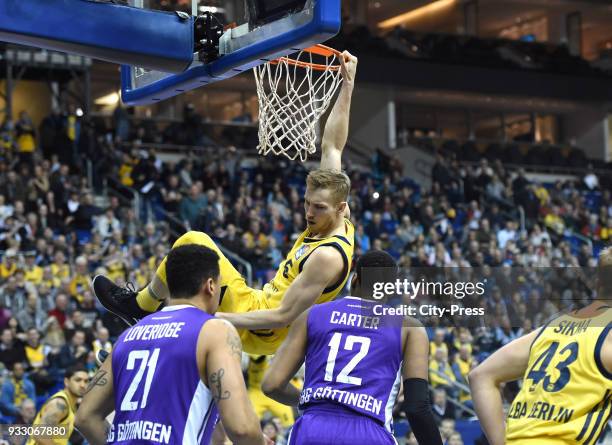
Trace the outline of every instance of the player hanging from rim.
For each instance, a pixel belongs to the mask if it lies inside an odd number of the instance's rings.
[[[384,251],[369,251],[358,260],[351,286],[351,296],[314,307],[305,312],[293,323],[286,340],[278,351],[265,375],[262,388],[268,396],[284,404],[300,407],[303,413],[294,426],[289,439],[289,445],[306,444],[313,445],[332,444],[394,444],[392,411],[400,385],[400,376],[404,383],[405,410],[419,444],[442,445],[442,440],[431,410],[428,386],[429,342],[425,329],[415,319],[390,316],[376,316],[374,306],[382,302],[373,299],[371,286],[366,275],[376,276],[376,280],[393,282],[397,276],[397,266],[392,257]],[[302,393],[289,382],[305,361],[305,380]]]
[[[196,231],[187,232],[176,241],[173,247],[188,244],[204,245],[216,251],[220,257],[222,300],[217,317],[231,321],[239,330],[245,352],[253,354],[272,354],[277,350],[288,331],[288,326],[305,310],[315,304],[332,300],[345,285],[349,275],[354,247],[354,226],[349,220],[350,212],[347,202],[350,189],[350,179],[341,170],[341,155],[347,140],[351,98],[358,59],[345,51],[341,58],[341,72],[343,82],[339,95],[326,123],[322,139],[320,168],[310,172],[306,180],[305,209],[306,229],[298,238],[272,280],[259,290],[248,287],[245,280],[226,258],[207,234]],[[105,308],[119,316],[129,324],[159,309],[168,294],[164,258],[151,283],[139,292],[117,286],[105,276],[95,276],[93,283],[95,294]]]
[[[599,256],[597,298],[585,307],[557,317],[541,328],[510,343],[492,355],[469,374],[469,380],[476,411],[486,435],[491,445],[567,445],[571,444],[594,445],[607,424],[612,408],[612,312],[610,304],[612,297],[612,248],[606,248]],[[499,387],[501,383],[516,380],[523,377],[523,386],[515,398],[507,415],[505,428],[503,405]]]
[[[207,247],[192,244],[178,247],[169,253],[167,263],[167,276],[171,297],[168,305],[156,314],[151,314],[123,333],[117,341],[110,357],[106,359],[91,383],[76,416],[76,426],[92,445],[111,443],[123,443],[210,444],[220,415],[225,430],[234,444],[254,445],[272,443],[264,438],[256,415],[247,394],[241,368],[241,344],[235,328],[226,321],[215,319],[214,315],[220,300],[219,256]],[[105,420],[114,408],[115,414],[112,427]]]

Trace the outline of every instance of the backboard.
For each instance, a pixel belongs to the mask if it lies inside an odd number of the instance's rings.
[[[333,36],[339,31],[341,22],[341,0],[246,0],[246,16],[243,23],[231,28],[220,26],[218,19],[208,12],[214,9],[204,6],[197,6],[197,0],[193,0],[192,18],[184,12],[176,12],[180,17],[194,21],[195,43],[193,60],[189,68],[178,74],[143,69],[136,66],[123,65],[121,72],[123,102],[130,105],[141,105],[155,103],[186,91],[231,77],[261,64],[325,41]],[[203,36],[206,36],[205,49],[214,46],[215,55],[210,57],[196,46]],[[132,6],[142,7],[143,0],[130,0]],[[193,15],[197,11],[199,15],[203,12],[208,16],[195,19]],[[217,34],[216,39],[208,40],[212,30]]]

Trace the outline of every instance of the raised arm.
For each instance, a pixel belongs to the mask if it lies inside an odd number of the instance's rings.
[[[297,406],[300,398],[300,391],[294,386],[290,382],[300,368],[304,361],[306,352],[307,332],[307,320],[309,311],[305,311],[293,323],[286,338],[275,355],[273,360],[265,374],[262,384],[262,391],[269,397],[281,403],[291,406]]]
[[[63,398],[57,397],[50,400],[42,409],[40,424],[46,426],[59,425],[61,421],[67,417],[69,413],[69,408],[66,402]],[[32,437],[37,445],[54,445],[55,441],[50,437],[43,436],[39,437],[33,435]],[[34,424],[35,427],[38,424]]]
[[[344,264],[340,254],[334,247],[318,247],[310,256],[306,262],[302,271],[295,279],[286,292],[280,306],[274,309],[253,311],[244,313],[216,313],[217,317],[230,321],[236,328],[253,330],[260,329],[272,329],[284,327],[292,323],[300,314],[313,305],[327,287],[335,282],[342,272]]]
[[[404,367],[402,373],[404,388],[404,409],[414,434],[419,443],[431,445],[442,445],[442,440],[432,412],[429,396],[428,380],[429,364],[429,341],[424,327],[416,320],[410,318],[406,322],[407,326],[403,328],[406,340],[404,346]]]
[[[237,445],[260,445],[265,444],[259,422],[248,396],[242,373],[241,365],[242,345],[235,328],[225,321],[219,320],[210,320],[205,324],[200,336],[203,345],[202,352],[204,364],[205,383],[210,390],[219,412],[225,431],[232,442]]]
[[[87,440],[91,445],[101,445],[106,444],[109,427],[106,417],[114,410],[114,397],[112,367],[112,356],[110,354],[89,384],[82,401],[76,414],[75,422],[75,426],[79,431]]]
[[[322,154],[320,166],[321,169],[328,169],[341,170],[341,156],[348,137],[348,132],[350,112],[351,98],[353,90],[357,63],[357,58],[346,51],[341,55],[341,74],[343,78],[343,82],[340,91],[333,108],[327,120],[322,137]]]
[[[500,383],[516,380],[522,377],[527,369],[531,345],[541,330],[537,330],[531,333],[513,341],[497,351],[482,363],[469,373],[469,383],[476,412],[486,436],[491,445],[505,445],[505,429],[503,403],[499,387]]]

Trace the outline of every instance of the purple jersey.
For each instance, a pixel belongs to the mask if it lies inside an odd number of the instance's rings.
[[[201,380],[196,360],[196,352],[198,337],[203,324],[214,317],[191,305],[168,306],[144,318],[121,335],[114,346],[112,354],[112,364],[115,401],[115,416],[108,438],[108,443],[135,444],[209,444],[213,430],[218,420],[218,412],[211,393]]]
[[[392,433],[392,409],[399,389],[402,361],[401,318],[376,316],[373,307],[379,303],[354,297],[347,297],[328,303],[314,306],[310,311],[307,323],[307,347],[305,361],[305,379],[304,386],[300,399],[300,408],[307,412],[312,409],[325,408],[342,409],[346,412],[367,416],[379,422]]]

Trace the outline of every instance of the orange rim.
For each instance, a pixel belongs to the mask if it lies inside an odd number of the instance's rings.
[[[277,64],[282,61],[288,64],[303,68],[309,68],[318,71],[338,71],[340,68],[340,64],[328,65],[306,62],[286,57],[281,57],[269,62],[273,64]],[[325,57],[331,57],[335,55],[339,61],[342,54],[339,50],[320,44],[315,45],[304,49],[302,51]]]

